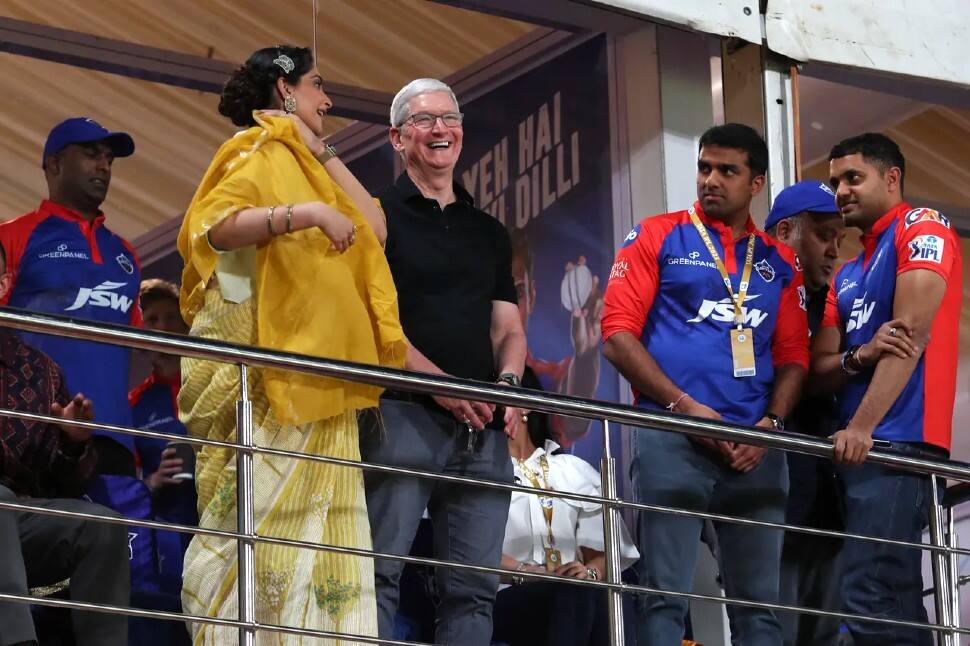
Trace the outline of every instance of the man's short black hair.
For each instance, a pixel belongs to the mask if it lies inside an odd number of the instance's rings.
[[[901,189],[905,172],[905,159],[898,145],[889,137],[880,133],[868,132],[842,140],[832,147],[828,157],[829,161],[854,154],[861,154],[866,162],[878,168],[884,173],[894,166],[900,168],[900,181]]]
[[[754,176],[766,175],[768,166],[768,149],[765,141],[758,132],[749,126],[738,123],[728,123],[723,125],[715,126],[704,132],[700,139],[698,151],[705,146],[716,146],[724,148],[731,148],[744,151],[747,155],[747,163]]]

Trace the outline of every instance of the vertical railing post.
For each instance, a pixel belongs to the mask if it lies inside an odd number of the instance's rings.
[[[620,559],[620,524],[619,511],[615,506],[607,505],[603,511],[604,539],[604,548],[606,567],[606,581],[616,584],[621,583]],[[618,501],[615,462],[611,454],[610,429],[608,420],[603,419],[603,454],[601,462],[601,475],[602,497],[612,501]],[[624,642],[622,595],[621,590],[609,590],[608,595],[608,617],[611,646],[622,646]]]
[[[238,620],[250,625],[239,627],[239,646],[255,646],[256,640],[255,625],[255,565],[253,467],[253,449],[252,404],[248,395],[248,372],[246,364],[239,364],[240,384],[240,397],[237,403],[236,420],[238,450],[236,462],[237,470],[237,532],[242,535],[237,539],[238,555]]]
[[[950,600],[950,553],[933,550],[931,558],[933,568],[934,594],[934,601],[936,612],[936,623],[949,627],[953,625],[952,616],[953,607]],[[940,503],[937,475],[930,475],[931,483],[931,493],[932,507],[930,515],[930,537],[932,545],[943,548],[947,543],[944,536],[944,528],[943,509]],[[950,631],[940,632],[940,646],[957,646],[954,633]]]
[[[961,627],[960,616],[961,612],[960,605],[959,580],[959,555],[955,552],[950,552],[949,568],[950,579],[948,584],[951,604],[951,623],[956,628]],[[958,537],[955,528],[955,512],[954,507],[950,505],[947,509],[947,543],[950,548],[955,549],[959,547]],[[958,633],[954,633],[954,641],[958,646],[961,639]]]

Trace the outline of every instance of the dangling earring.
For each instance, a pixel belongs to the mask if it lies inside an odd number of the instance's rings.
[[[283,105],[285,113],[295,113],[297,107],[297,103],[295,98],[291,95],[287,95],[284,99]]]

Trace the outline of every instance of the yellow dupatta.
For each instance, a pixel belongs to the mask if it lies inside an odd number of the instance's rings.
[[[181,291],[181,312],[189,326],[202,306],[207,283],[218,273],[223,296],[239,302],[256,297],[258,346],[287,352],[403,368],[406,344],[398,316],[397,294],[383,250],[366,219],[346,193],[335,183],[303,143],[294,123],[289,118],[254,115],[259,125],[239,133],[220,147],[188,207],[178,238],[178,249],[185,263]],[[321,200],[350,218],[358,227],[356,243],[344,254],[336,252],[323,232],[315,228],[275,237],[261,247],[219,253],[209,243],[207,232],[223,219],[245,208],[275,206]],[[376,405],[382,388],[293,372],[264,370],[267,396],[278,420],[285,424],[299,425]]]

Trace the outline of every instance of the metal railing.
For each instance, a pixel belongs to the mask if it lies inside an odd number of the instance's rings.
[[[91,322],[0,307],[0,326],[235,364],[239,365],[241,393],[237,406],[237,442],[226,442],[95,423],[77,422],[88,428],[230,449],[237,452],[237,532],[177,524],[52,510],[27,504],[0,502],[0,508],[44,514],[84,517],[103,522],[230,538],[238,542],[238,577],[239,617],[235,620],[0,593],[0,600],[30,603],[239,628],[239,644],[254,646],[257,630],[371,643],[412,644],[417,643],[259,623],[255,617],[255,544],[262,543],[496,574],[509,574],[499,568],[312,543],[255,533],[253,522],[252,466],[254,454],[309,460],[341,467],[386,472],[459,484],[536,494],[532,487],[277,449],[253,444],[252,409],[248,389],[248,366],[296,371],[425,394],[443,395],[521,407],[530,410],[602,421],[604,446],[600,472],[602,497],[549,490],[543,493],[561,498],[596,503],[603,506],[606,580],[590,581],[537,573],[516,573],[528,580],[542,580],[601,589],[608,593],[610,641],[614,646],[623,644],[622,594],[645,593],[725,604],[801,613],[936,631],[947,646],[956,646],[958,635],[970,633],[959,625],[956,558],[970,553],[957,545],[952,516],[946,521],[934,487],[930,545],[625,501],[617,497],[615,464],[610,445],[611,422],[725,440],[831,458],[831,443],[809,436],[778,433],[716,421],[698,419],[574,397],[342,361],[316,358],[216,341]],[[930,551],[933,561],[937,624],[866,616],[702,594],[678,592],[623,583],[620,579],[620,508],[667,513],[801,533],[848,538]],[[925,459],[873,449],[866,461],[910,472],[930,475],[934,484],[942,477],[970,484],[970,465],[953,461]],[[58,418],[0,408],[0,415],[56,423]]]

